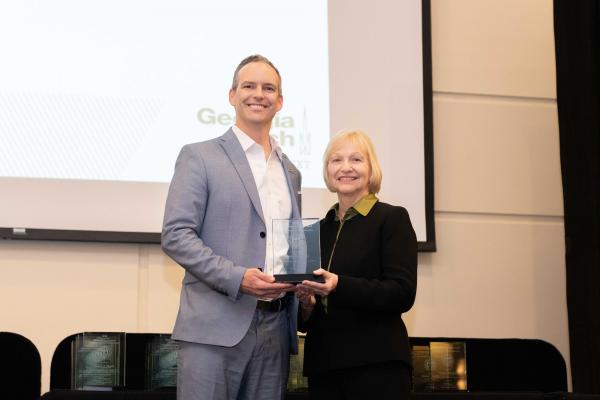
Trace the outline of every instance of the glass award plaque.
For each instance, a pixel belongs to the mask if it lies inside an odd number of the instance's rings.
[[[467,389],[466,352],[466,342],[430,342],[431,366],[431,377],[434,390],[445,391],[463,391]]]
[[[287,282],[296,283],[305,280],[324,281],[322,277],[313,275],[313,271],[319,269],[321,264],[320,253],[320,226],[318,218],[299,218],[295,219],[272,219],[272,232],[273,270],[265,272],[274,276],[277,282]]]
[[[466,350],[466,342],[435,341],[431,341],[425,344],[413,345],[412,350],[413,374],[413,391],[419,392],[467,391]]]
[[[308,383],[307,378],[303,376],[304,345],[305,338],[305,334],[299,334],[298,353],[297,355],[290,355],[289,370],[289,376],[287,386],[287,391],[294,392],[299,392],[308,391]]]
[[[111,390],[116,387],[124,386],[124,334],[120,333],[81,333],[76,336],[71,345],[71,355],[72,359],[71,366],[71,385],[72,389],[94,390]]]
[[[170,335],[160,334],[155,336],[147,343],[146,358],[146,390],[153,390],[170,387],[176,387],[177,383],[177,361],[178,347],[177,342],[171,339]]]
[[[414,345],[412,348],[413,380],[413,391],[418,392],[429,392],[433,391],[431,375],[431,364],[430,347],[427,345]]]

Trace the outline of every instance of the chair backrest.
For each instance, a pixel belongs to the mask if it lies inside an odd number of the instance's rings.
[[[60,342],[54,352],[52,357],[50,373],[50,390],[63,389],[71,389],[71,344],[76,335],[74,334],[67,337]]]
[[[176,392],[167,392],[135,391],[111,391],[104,392],[100,391],[96,392],[92,391],[76,390],[54,390],[44,394],[40,400],[176,400]]]
[[[35,345],[28,339],[16,333],[4,332],[0,332],[0,353],[2,356],[0,359],[0,399],[29,400],[39,399],[41,390],[41,361],[39,353]]]
[[[498,390],[513,391],[538,391],[546,393],[551,392],[567,391],[567,379],[566,364],[560,352],[551,344],[542,340],[526,339],[478,339],[470,341],[467,345],[471,352],[471,357],[467,356],[467,362],[471,361],[472,367],[472,378],[473,384],[469,390],[494,391]]]
[[[536,392],[543,393],[567,391],[567,379],[566,364],[560,352],[551,344],[542,340],[532,339],[431,338],[414,337],[410,339],[412,345],[426,344],[432,341],[464,342],[466,350],[467,384],[469,392]]]

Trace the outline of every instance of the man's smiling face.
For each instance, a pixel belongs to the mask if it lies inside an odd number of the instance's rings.
[[[256,128],[264,127],[264,125],[270,125],[272,120],[277,112],[282,108],[283,99],[280,93],[280,84],[278,76],[274,69],[264,62],[251,62],[239,70],[236,89],[230,89],[229,96],[230,104],[235,107],[236,115],[236,125],[244,131],[248,131],[251,127]]]

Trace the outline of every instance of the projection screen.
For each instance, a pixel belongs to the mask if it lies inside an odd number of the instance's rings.
[[[235,66],[247,55],[258,53],[268,56],[281,71],[284,105],[274,121],[271,133],[303,174],[303,215],[320,218],[336,198],[325,190],[322,178],[322,154],[331,134],[342,128],[362,129],[373,135],[376,147],[387,147],[392,136],[394,153],[390,158],[382,148],[384,173],[382,200],[408,207],[422,250],[434,249],[432,196],[431,165],[430,101],[431,92],[428,1],[410,0],[397,5],[388,0],[378,12],[362,2],[310,0],[299,1],[185,0],[114,0],[92,1],[62,0],[0,2],[0,113],[0,233],[4,239],[81,240],[159,243],[165,197],[177,155],[182,145],[220,136],[236,119],[227,96]],[[377,75],[377,64],[387,60],[370,60],[374,66],[358,84],[352,74],[362,75],[361,62],[340,62],[351,54],[361,60],[371,46],[351,37],[380,23],[364,14],[363,9],[378,13],[394,12],[394,36],[368,38],[381,43],[401,61],[398,95],[407,115],[394,123],[395,127],[371,132],[368,111],[358,121],[352,105],[361,100],[360,92],[350,99],[345,91],[351,85],[357,88],[389,85],[389,77]],[[391,99],[381,96],[383,108]],[[365,18],[359,26],[355,20]]]

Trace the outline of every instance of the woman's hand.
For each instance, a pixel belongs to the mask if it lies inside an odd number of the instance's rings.
[[[305,293],[312,295],[317,295],[325,297],[335,290],[337,286],[338,282],[338,275],[325,270],[320,268],[312,273],[317,276],[321,276],[325,279],[325,283],[320,283],[312,281],[305,280],[296,286],[296,293],[300,292]]]
[[[300,302],[300,310],[303,320],[308,320],[313,310],[316,303],[316,299],[314,295],[313,295],[308,291],[302,288],[297,285],[295,289],[295,294]]]
[[[311,292],[297,285],[295,289],[295,294],[298,299],[299,299],[301,307],[304,308],[311,308],[316,304],[316,300],[314,296]]]

